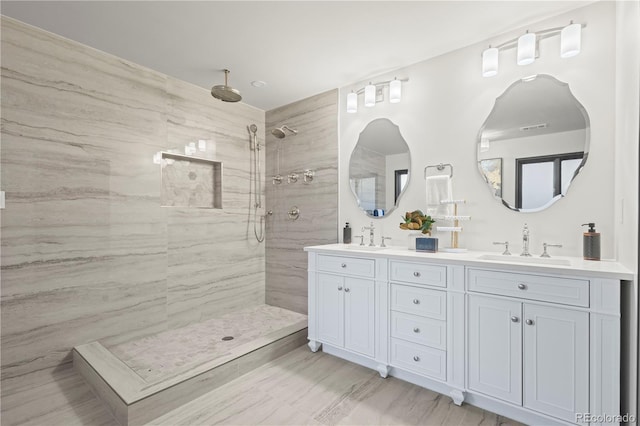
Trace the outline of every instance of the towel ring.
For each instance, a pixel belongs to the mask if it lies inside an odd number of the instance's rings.
[[[438,172],[442,172],[446,167],[449,167],[449,177],[452,178],[453,176],[453,167],[450,163],[445,164],[441,163],[437,165],[430,165],[425,167],[424,172],[424,177],[426,180],[427,176],[427,170],[431,168],[435,168]]]

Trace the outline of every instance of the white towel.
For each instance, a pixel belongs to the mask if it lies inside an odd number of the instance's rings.
[[[426,195],[427,209],[426,214],[433,218],[451,215],[451,204],[441,204],[440,200],[448,200],[452,199],[452,184],[450,176],[446,175],[438,175],[434,176],[430,176],[426,178]]]

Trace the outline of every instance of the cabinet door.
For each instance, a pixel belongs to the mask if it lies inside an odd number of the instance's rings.
[[[344,296],[344,278],[339,276],[319,273],[317,277],[318,286],[317,290],[318,302],[317,306],[318,318],[318,337],[320,341],[339,347],[344,347]]]
[[[345,278],[344,285],[344,301],[345,307],[344,311],[345,323],[345,348],[371,357],[374,357],[375,337],[375,328],[374,324],[375,320],[374,312],[375,306],[375,291],[374,281],[355,278]]]
[[[474,295],[469,295],[468,338],[469,350],[469,388],[518,405],[522,404],[522,342],[521,303],[507,300],[496,299]]]
[[[588,328],[589,320],[588,313],[562,308],[524,304],[524,352],[523,356],[524,374],[524,406],[572,422],[576,421],[576,413],[584,413],[589,411],[588,401],[589,375],[589,353]]]

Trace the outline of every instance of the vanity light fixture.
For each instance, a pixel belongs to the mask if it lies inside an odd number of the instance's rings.
[[[389,84],[389,102],[392,103],[399,103],[401,100],[401,81],[397,80],[397,78],[394,78]]]
[[[535,61],[536,53],[536,33],[530,33],[527,31],[526,33],[518,38],[517,53],[517,65],[527,65],[532,63]]]
[[[358,94],[353,91],[347,95],[347,112],[350,113],[356,113],[357,111],[357,95]]]
[[[491,77],[497,75],[498,69],[498,57],[499,51],[506,50],[512,48],[517,48],[517,65],[527,65],[533,63],[538,55],[538,45],[540,40],[560,35],[560,55],[563,59],[578,55],[581,49],[581,30],[587,24],[574,24],[572,20],[568,26],[552,28],[538,31],[534,33],[528,31],[520,37],[512,39],[494,47],[490,46],[482,52],[482,73],[483,77]]]
[[[375,86],[370,82],[364,89],[364,106],[367,107],[371,107],[375,106],[376,96],[376,86]]]
[[[482,65],[482,73],[483,77],[489,77],[494,76],[498,73],[499,59],[499,52],[498,48],[493,47],[489,46],[489,48],[484,51],[482,55],[483,60]]]
[[[561,30],[561,58],[567,58],[575,56],[580,53],[581,47],[581,24],[574,24],[572,20],[570,24]]]
[[[356,90],[352,90],[347,96],[347,113],[356,113],[358,109],[358,95],[364,92],[364,107],[374,107],[376,103],[381,101],[382,91],[382,87],[389,86],[389,103],[400,103],[402,96],[402,82],[407,82],[409,78],[403,79],[394,78],[393,80],[384,81],[375,83],[370,82],[364,87]]]

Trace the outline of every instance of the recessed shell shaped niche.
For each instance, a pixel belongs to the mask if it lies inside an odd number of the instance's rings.
[[[541,211],[567,195],[571,183],[585,164],[588,156],[590,132],[589,118],[585,109],[571,92],[568,85],[549,75],[538,75],[516,81],[496,100],[493,109],[480,130],[477,141],[477,152],[478,168],[492,194],[505,206],[515,211],[528,212]]]
[[[400,132],[399,127],[389,120],[382,118],[370,121],[361,133],[351,156],[349,166],[349,174],[350,186],[358,204],[368,217],[381,218],[392,212],[396,207],[409,182],[410,170],[410,156],[409,147]]]

